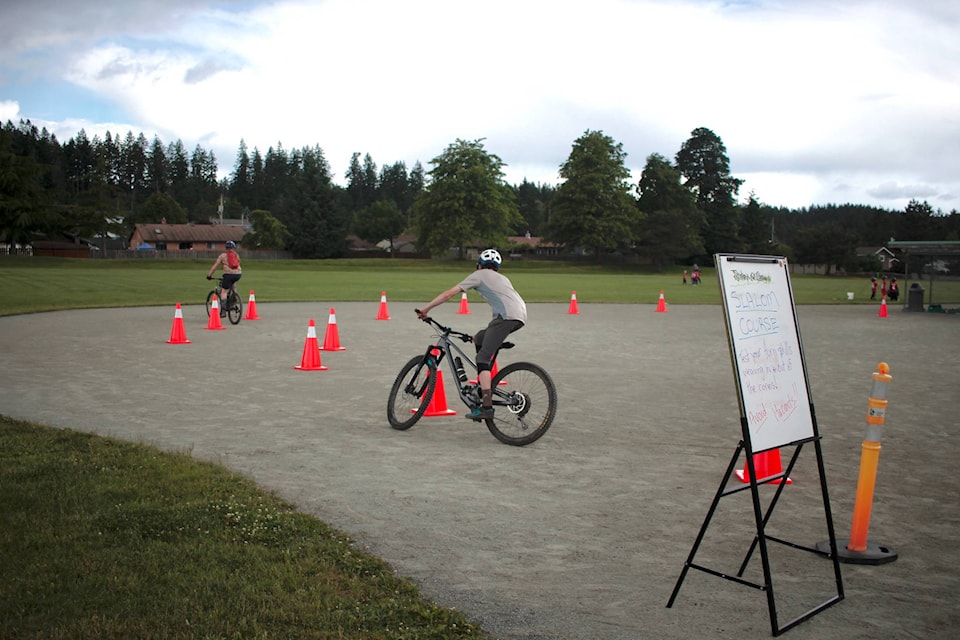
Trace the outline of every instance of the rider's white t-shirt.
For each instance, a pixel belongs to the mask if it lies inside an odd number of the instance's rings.
[[[490,304],[493,316],[509,320],[518,320],[526,324],[527,318],[527,312],[525,302],[517,292],[507,277],[492,269],[479,269],[473,272],[458,285],[462,291],[474,289]]]

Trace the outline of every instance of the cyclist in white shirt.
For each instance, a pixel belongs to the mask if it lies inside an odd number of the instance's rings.
[[[428,317],[430,310],[446,301],[453,296],[474,289],[490,304],[493,316],[487,327],[476,334],[474,341],[477,351],[478,380],[481,391],[481,405],[473,409],[466,417],[478,421],[493,418],[491,374],[492,365],[497,353],[507,336],[523,327],[528,319],[525,302],[517,292],[508,278],[498,272],[502,263],[501,253],[494,249],[487,249],[480,253],[475,271],[455,286],[441,293],[417,312],[421,319]]]

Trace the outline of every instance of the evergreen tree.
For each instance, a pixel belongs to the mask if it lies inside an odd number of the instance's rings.
[[[377,201],[392,201],[401,213],[410,208],[414,199],[410,191],[409,179],[405,163],[401,161],[390,165],[384,165],[381,169],[377,181]]]
[[[84,129],[81,129],[66,145],[64,156],[67,165],[65,169],[66,180],[71,192],[76,194],[89,189],[92,184],[94,168],[96,164],[94,148]]]
[[[163,144],[159,138],[155,136],[148,155],[147,162],[147,179],[148,189],[153,193],[163,193],[167,192],[169,184],[169,164]]]
[[[255,210],[262,209],[265,198],[264,188],[265,190],[264,161],[258,149],[255,146],[250,164],[251,176],[251,193],[249,206]]]
[[[303,149],[294,155],[292,165],[296,168],[289,208],[287,212],[290,221],[287,225],[291,234],[288,247],[297,258],[332,258],[344,255],[347,247],[348,215],[338,204],[338,194],[333,187],[329,166],[320,147]]]
[[[190,176],[189,181],[191,198],[188,205],[190,219],[196,222],[201,222],[217,216],[220,192],[217,177],[217,165],[216,158],[213,152],[208,152],[198,144],[190,158]]]
[[[927,202],[920,202],[912,198],[905,209],[897,226],[896,239],[912,241],[926,241],[938,239],[937,234],[934,230],[935,226],[934,213],[932,206]]]
[[[170,194],[184,207],[189,208],[188,200],[190,188],[190,168],[188,155],[182,142],[179,138],[177,141],[169,144],[166,152],[169,169]]]
[[[652,260],[658,269],[679,259],[685,259],[702,253],[703,245],[700,233],[703,217],[702,211],[697,206],[693,195],[682,185],[680,172],[664,157],[658,154],[651,154],[647,159],[638,187],[639,198],[637,206],[644,215],[638,242],[638,249]]]
[[[726,154],[726,149],[720,137],[709,129],[701,127],[693,130],[689,139],[685,141],[676,156],[676,164],[685,180],[685,184],[696,196],[698,205],[705,212],[705,221],[702,231],[706,252],[710,256],[718,252],[738,252],[743,248],[739,237],[740,221],[735,197],[743,181],[732,177],[729,171],[729,160]]]
[[[252,203],[253,178],[250,160],[245,142],[241,139],[229,187],[229,192],[230,198],[236,202],[241,207],[249,207]]]
[[[549,212],[551,203],[556,191],[552,186],[530,183],[525,178],[520,185],[514,188],[521,215],[523,219],[522,223],[513,229],[514,235],[522,236],[528,233],[532,236],[540,236],[549,220]]]
[[[0,238],[13,245],[19,244],[24,245],[38,235],[51,231],[56,223],[56,219],[45,205],[46,195],[41,188],[40,179],[41,170],[34,159],[23,147],[24,140],[22,134],[9,122],[0,131]]]
[[[287,216],[289,192],[292,186],[292,180],[293,166],[282,144],[278,143],[276,148],[269,147],[264,159],[262,175],[262,199],[263,207],[269,210],[282,222],[289,228],[293,226]]]
[[[142,133],[138,137],[134,137],[133,132],[129,130],[120,148],[119,183],[121,188],[128,198],[127,209],[128,215],[132,215],[138,205],[139,199],[146,191],[146,169],[147,165],[146,140]]]
[[[763,210],[752,191],[745,206],[742,210],[742,223],[740,236],[745,251],[754,254],[768,254],[771,250],[772,240],[770,230],[770,220]]]

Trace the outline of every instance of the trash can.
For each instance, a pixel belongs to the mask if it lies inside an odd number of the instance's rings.
[[[924,299],[924,288],[919,283],[915,282],[910,286],[908,293],[908,304],[906,310],[909,311],[913,311],[924,312],[924,307],[923,303]]]

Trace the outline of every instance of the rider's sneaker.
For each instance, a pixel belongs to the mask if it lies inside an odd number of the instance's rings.
[[[487,407],[479,406],[474,408],[464,417],[478,422],[482,420],[491,419],[494,417],[495,412],[493,407]]]

